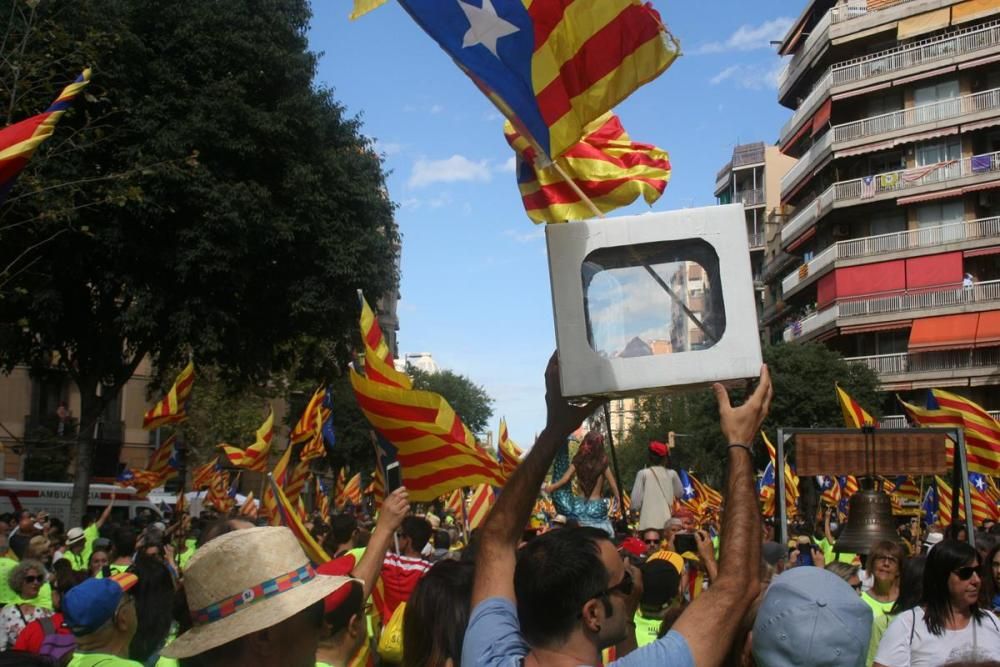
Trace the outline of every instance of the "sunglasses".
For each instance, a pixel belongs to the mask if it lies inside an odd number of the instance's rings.
[[[592,597],[605,597],[617,592],[627,596],[631,594],[634,587],[634,583],[631,574],[626,570],[622,579],[619,583]]]
[[[965,581],[969,580],[973,575],[977,573],[977,567],[973,566],[964,566],[966,567],[959,568],[953,571],[953,572],[960,580]]]
[[[647,539],[643,541],[646,542],[644,543],[651,545],[657,545],[661,543],[661,539]]]
[[[43,576],[28,575],[24,577],[23,581],[30,584],[39,583],[43,583],[45,579]]]

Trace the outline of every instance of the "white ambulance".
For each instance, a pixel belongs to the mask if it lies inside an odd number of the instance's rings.
[[[34,513],[45,510],[51,517],[57,517],[65,523],[67,529],[74,527],[69,524],[70,502],[72,495],[72,483],[63,483],[20,481],[6,479],[0,481],[0,514],[17,512],[25,508]],[[119,487],[108,484],[90,484],[87,513],[97,518],[110,501],[113,492],[116,496],[111,516],[112,520],[124,522],[148,511],[157,518],[161,517],[161,512],[154,503],[147,498],[137,498],[133,487]]]

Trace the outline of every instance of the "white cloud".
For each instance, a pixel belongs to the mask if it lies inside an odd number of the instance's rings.
[[[496,167],[496,171],[503,173],[514,173],[516,166],[516,159],[513,155],[504,162]]]
[[[395,155],[399,153],[403,150],[403,145],[395,142],[386,142],[376,139],[375,142],[375,149],[378,154],[389,156]]]
[[[693,54],[709,54],[736,51],[746,51],[766,48],[770,46],[769,42],[783,39],[794,22],[791,17],[779,17],[757,25],[743,24],[725,40],[720,42],[709,42],[694,49]]]
[[[544,225],[538,225],[527,231],[522,231],[521,228],[515,229],[507,229],[502,234],[518,243],[530,243],[544,238]]]
[[[420,188],[436,183],[469,182],[489,182],[492,178],[492,172],[488,160],[474,161],[457,154],[445,159],[437,160],[419,159],[414,163],[407,187],[414,188]]]
[[[777,89],[779,74],[784,66],[784,62],[780,61],[771,66],[757,65],[744,65],[740,64],[727,67],[718,73],[709,80],[711,85],[719,85],[725,83],[729,85],[749,90],[756,90]]]

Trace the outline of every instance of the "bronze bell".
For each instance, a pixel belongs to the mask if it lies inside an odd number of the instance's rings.
[[[845,553],[868,554],[876,543],[883,541],[899,542],[900,538],[896,530],[892,512],[891,499],[884,491],[868,488],[857,491],[850,499],[847,522],[835,546],[836,551]]]

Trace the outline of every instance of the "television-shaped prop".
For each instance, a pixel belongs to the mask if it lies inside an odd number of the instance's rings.
[[[624,397],[757,377],[762,362],[743,205],[735,204],[618,218],[547,225],[546,234],[562,389],[566,397]]]

